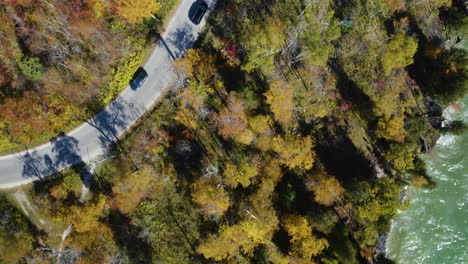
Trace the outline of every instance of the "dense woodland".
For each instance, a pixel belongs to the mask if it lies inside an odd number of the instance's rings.
[[[75,127],[94,114],[114,98],[126,87],[136,68],[142,64],[148,48],[155,41],[154,32],[161,23],[162,14],[166,13],[174,6],[175,0],[168,0],[161,3],[151,0],[139,0],[136,6],[125,0],[114,0],[110,1],[92,0],[6,0],[0,2],[0,152],[10,152],[44,142]],[[148,18],[154,13],[155,19]]]
[[[376,242],[389,231],[390,219],[406,206],[401,197],[403,187],[409,184],[417,188],[434,188],[419,154],[430,151],[440,133],[463,128],[461,123],[444,124],[441,110],[461,98],[467,90],[467,64],[463,38],[467,31],[467,8],[462,0],[358,0],[354,1],[326,0],[219,0],[210,18],[204,34],[184,58],[176,61],[176,70],[186,86],[173,88],[151,113],[115,147],[113,157],[96,168],[91,183],[91,197],[85,202],[80,196],[84,166],[77,166],[49,179],[35,183],[29,192],[34,205],[52,225],[72,225],[72,231],[64,242],[63,252],[59,253],[56,235],[33,225],[14,206],[0,200],[0,254],[6,263],[324,263],[393,263],[381,254]],[[87,102],[102,91],[93,82],[105,83],[95,71],[83,72],[78,69],[96,67],[110,56],[128,58],[137,51],[121,50],[115,54],[106,50],[118,47],[109,43],[127,35],[130,28],[140,28],[142,35],[148,29],[147,20],[119,16],[119,5],[105,6],[100,17],[99,1],[32,1],[10,1],[0,6],[7,18],[0,26],[16,38],[1,38],[2,48],[9,39],[8,53],[2,50],[2,85],[3,130],[10,143],[15,120],[23,114],[18,107],[26,102],[48,117],[41,120],[37,114],[24,121],[25,126],[50,121],[49,115],[67,115],[47,100],[78,100],[66,94],[71,91],[83,95],[80,101],[64,104],[74,107]],[[56,60],[55,45],[64,44],[63,24],[57,24],[57,32],[50,32],[39,15],[54,9],[61,18],[77,3],[88,11],[81,17],[67,19],[95,34],[77,42],[71,26],[68,53]],[[94,55],[88,60],[75,54],[71,46]],[[50,84],[53,74],[61,76],[62,88]],[[42,3],[44,8],[27,8],[30,3]],[[102,39],[93,39],[97,31],[102,33]],[[117,71],[103,66],[100,71]],[[30,27],[27,38],[21,32]],[[11,113],[11,119],[5,119],[6,113]],[[18,251],[8,250],[16,245]]]

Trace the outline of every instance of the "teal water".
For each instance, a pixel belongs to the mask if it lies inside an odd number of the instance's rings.
[[[392,223],[392,229],[387,240],[387,256],[399,264],[441,264],[448,263],[459,264],[468,263],[468,133],[459,136],[451,135],[445,135],[440,138],[432,152],[423,157],[426,162],[429,174],[437,183],[436,189],[431,191],[410,189],[408,198],[412,201],[410,207],[399,215]],[[468,95],[461,103],[462,110],[449,107],[444,114],[449,119],[462,119],[468,123]]]

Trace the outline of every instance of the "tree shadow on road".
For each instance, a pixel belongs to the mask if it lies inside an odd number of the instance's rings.
[[[56,140],[52,142],[52,151],[55,155],[55,159],[53,162],[55,168],[64,168],[76,164],[84,163],[81,157],[79,152],[80,150],[78,146],[78,140],[72,137],[66,135],[62,135],[61,137]]]
[[[52,146],[51,153],[42,155],[37,151],[28,152],[17,159],[23,164],[22,176],[25,178],[31,178],[35,177],[41,180],[48,176],[59,173],[63,169],[70,167],[80,175],[85,175],[87,173],[87,168],[80,154],[80,150],[78,144],[78,140],[63,133],[59,138],[51,142]]]
[[[167,42],[171,44],[176,48],[171,52],[176,56],[174,57],[179,58],[183,56],[188,49],[192,47],[195,42],[195,37],[192,32],[191,28],[191,24],[185,23],[184,27],[180,29],[178,29],[173,33],[168,36],[167,41]]]
[[[40,179],[51,174],[56,173],[53,167],[53,163],[49,155],[42,156],[37,153],[37,150],[32,152],[28,152],[22,156],[17,159],[23,164],[23,168],[22,177],[29,178],[36,177]]]
[[[118,98],[110,104],[109,108],[102,111],[94,118],[92,120],[86,121],[88,124],[97,129],[100,133],[99,141],[100,141],[102,147],[106,149],[111,146],[112,143],[118,143],[119,133],[123,131],[130,126],[131,122],[136,119],[140,115],[140,111],[130,103]]]

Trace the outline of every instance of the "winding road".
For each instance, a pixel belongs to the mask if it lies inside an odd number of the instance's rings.
[[[56,173],[72,165],[81,163],[90,164],[105,155],[111,145],[147,111],[151,108],[164,91],[164,89],[170,87],[176,83],[177,77],[174,71],[174,59],[183,56],[188,49],[192,46],[204,26],[206,17],[215,4],[215,0],[206,1],[210,8],[199,25],[193,24],[188,17],[189,10],[195,0],[181,0],[179,5],[147,62],[143,67],[148,73],[148,77],[141,87],[136,90],[127,87],[119,97],[97,115],[69,133],[41,146],[10,155],[0,156],[0,189],[10,188],[29,183]]]

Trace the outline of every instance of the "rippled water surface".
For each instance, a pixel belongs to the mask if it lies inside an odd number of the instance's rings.
[[[411,202],[409,209],[401,213],[398,218],[393,221],[392,230],[389,235],[387,247],[387,256],[399,263],[413,263],[418,264],[422,263],[441,264],[447,263],[451,264],[468,263],[468,133],[459,136],[451,135],[444,135],[439,139],[435,148],[431,154],[424,156],[428,168],[428,172],[437,183],[437,189],[430,191],[417,191],[411,188],[409,195]],[[446,116],[451,119],[462,119],[468,122],[468,97],[465,97],[459,107],[449,108],[446,112]]]

